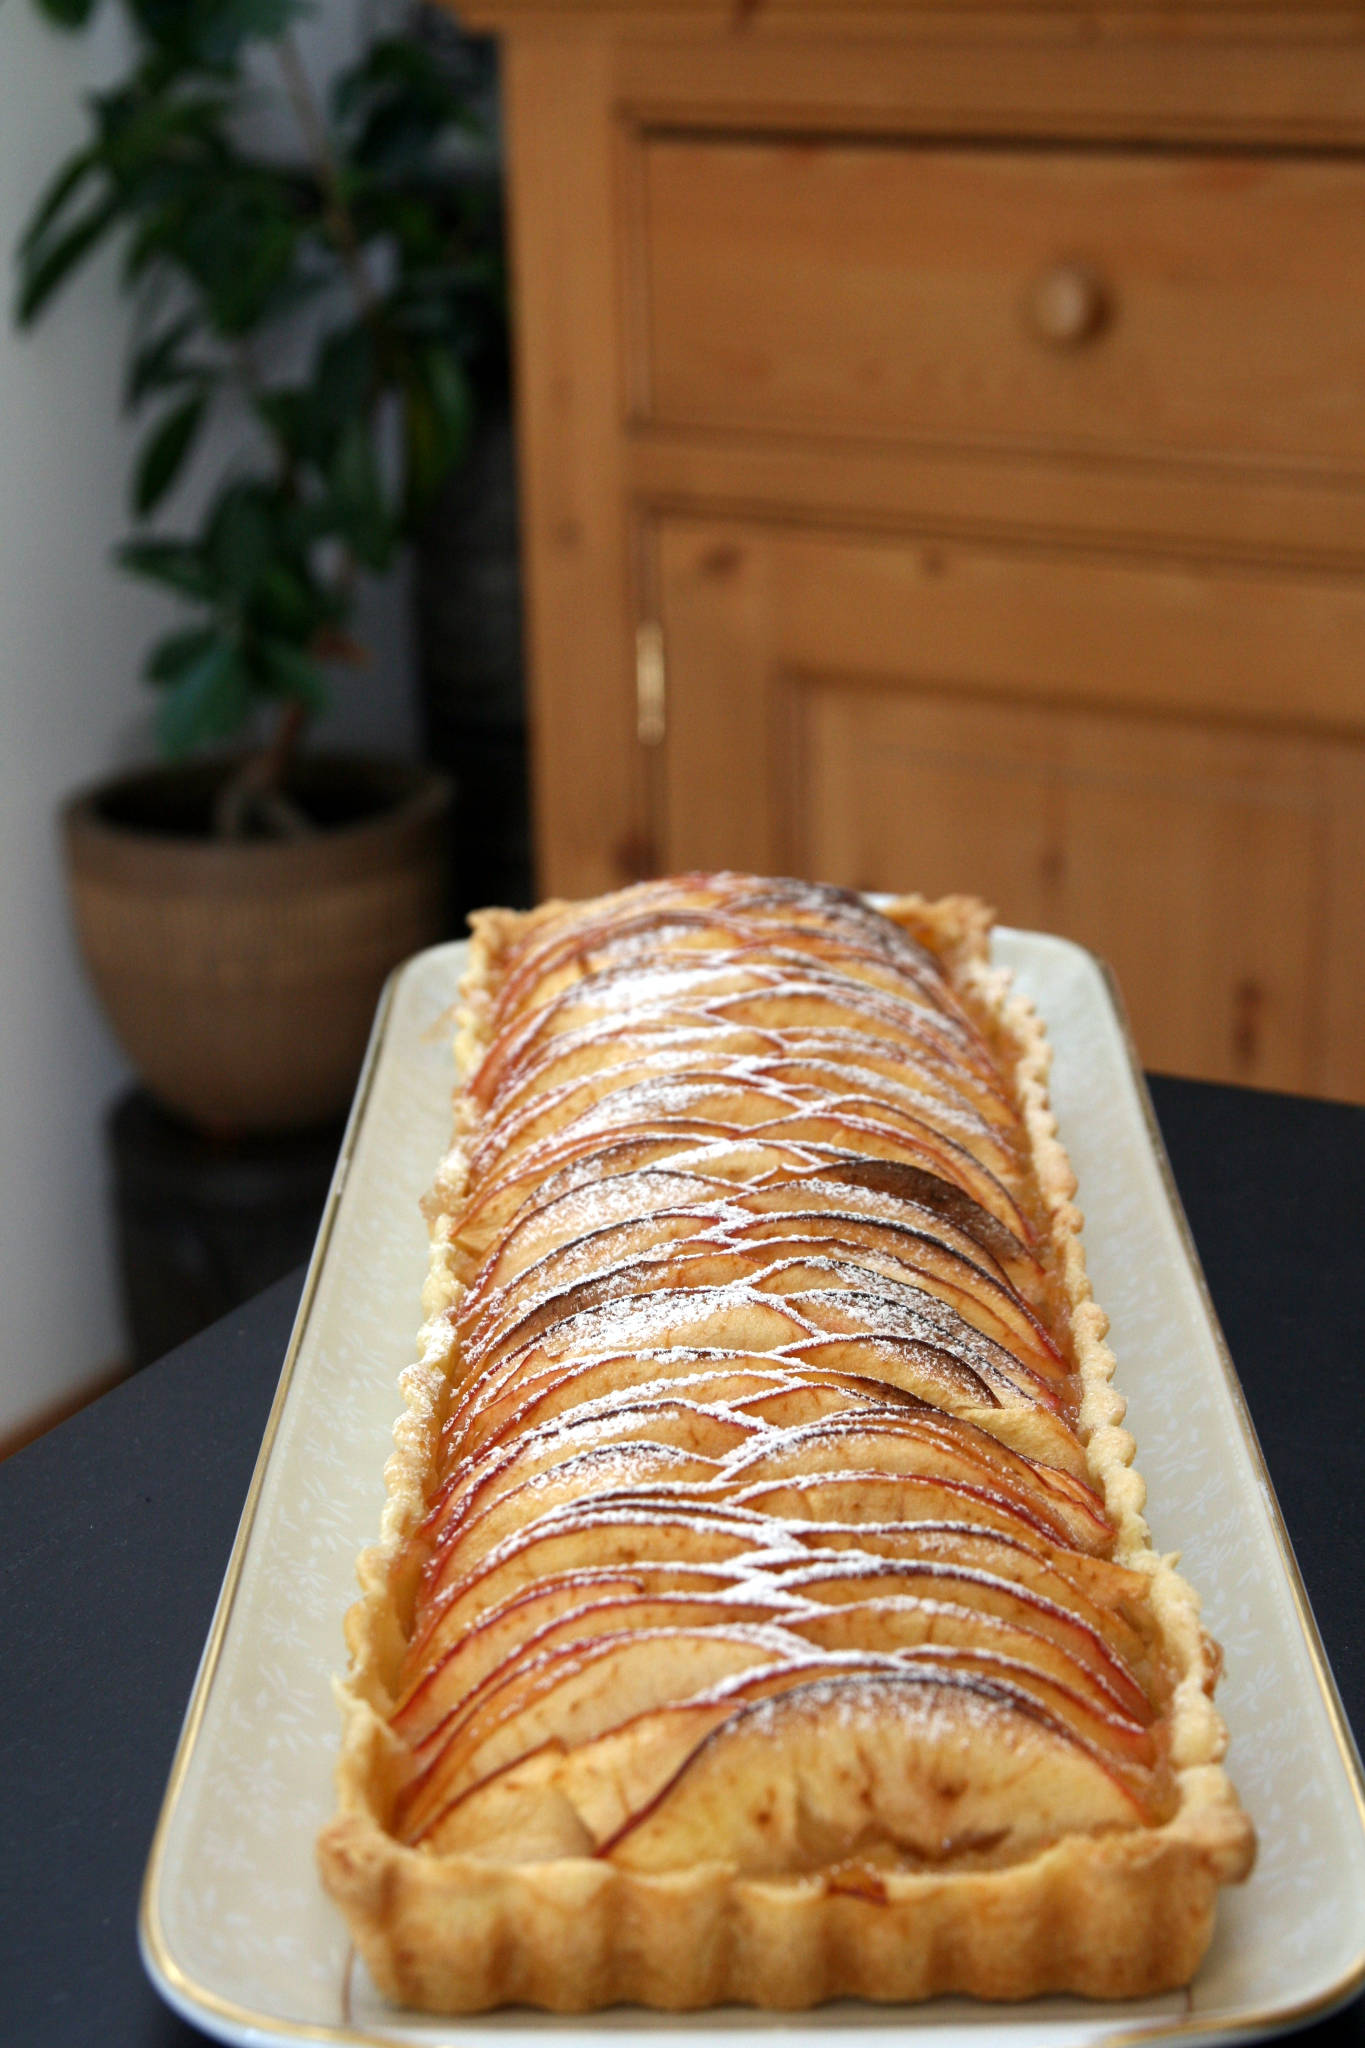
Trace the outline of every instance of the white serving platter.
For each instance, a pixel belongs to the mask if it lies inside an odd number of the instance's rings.
[[[144,1961],[162,1993],[187,2019],[227,2042],[498,2043],[500,2048],[587,2048],[604,2033],[706,2036],[711,2048],[856,2034],[861,2048],[886,2048],[912,2031],[923,2048],[1043,2048],[1179,2038],[1207,2043],[1256,2038],[1318,2017],[1365,1985],[1365,1786],[1246,1410],[1209,1303],[1120,1014],[1101,965],[1075,944],[1044,935],[1001,929],[994,950],[1038,1005],[1055,1048],[1053,1104],[1079,1179],[1093,1289],[1109,1313],[1156,1544],[1179,1549],[1227,1660],[1219,1700],[1231,1732],[1230,1771],[1260,1833],[1260,1858],[1249,1884],[1224,1896],[1214,1945],[1190,1993],[1117,2006],[1059,1999],[1003,2008],[955,2000],[895,2009],[847,2002],[795,2017],[729,2009],[676,2017],[623,2008],[577,2020],[519,2011],[446,2021],[399,2013],[375,1993],[314,1873],[313,1838],[330,1813],[338,1720],[329,1685],[344,1659],[341,1619],[354,1594],[354,1557],[377,1534],[400,1372],[412,1356],[427,1249],[418,1202],[449,1139],[450,1014],[466,948],[454,943],[422,953],[397,972],[386,991],[267,1430],[179,1745],[144,1884],[140,1928]]]

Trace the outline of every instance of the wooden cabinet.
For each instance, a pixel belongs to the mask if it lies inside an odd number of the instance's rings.
[[[540,871],[546,890],[585,894],[658,869],[727,864],[802,872],[865,888],[975,889],[1011,920],[1075,935],[1114,964],[1145,1060],[1166,1070],[1365,1098],[1365,21],[1355,9],[1214,1],[1101,8],[1060,0],[922,8],[886,0],[476,1],[466,15],[504,33]]]
[[[1313,656],[1335,632],[1365,633],[1365,588],[1334,591],[1354,617],[1327,619],[1328,597],[1306,580],[1257,581],[1163,565],[947,543],[854,539],[666,517],[657,532],[669,700],[662,829],[673,865],[773,866],[873,889],[910,875],[929,893],[970,885],[1023,925],[1066,932],[1115,960],[1143,1058],[1157,1068],[1214,1075],[1274,1076],[1347,1094],[1364,1083],[1358,1051],[1360,920],[1365,907],[1365,750],[1325,729],[1288,733],[1228,715],[1242,665],[1269,659],[1315,700]],[[1097,687],[1094,649],[1120,650]],[[1144,706],[1140,684],[1150,661],[1161,673]]]

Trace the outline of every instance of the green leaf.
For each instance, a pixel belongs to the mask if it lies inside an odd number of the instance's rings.
[[[187,312],[138,348],[131,358],[125,389],[125,404],[131,408],[151,393],[171,388],[187,381],[203,379],[206,374],[204,366],[183,364],[179,358],[180,347],[198,330],[199,322],[196,313]]]
[[[297,0],[129,0],[129,9],[143,35],[159,49],[178,59],[180,66],[197,64],[216,70],[226,70],[235,61],[244,42],[257,38],[272,39],[293,19],[309,10]]]
[[[137,516],[146,517],[161,500],[179,475],[204,419],[208,402],[207,393],[201,391],[194,394],[163,416],[145,443],[135,470],[133,490],[133,508]]]
[[[207,553],[215,575],[237,599],[244,601],[251,595],[270,559],[272,542],[270,511],[261,485],[247,483],[228,486],[215,509],[207,533]]]
[[[253,408],[274,438],[294,456],[304,451],[306,420],[306,394],[293,389],[278,389],[254,394],[252,400]]]
[[[350,133],[350,154],[356,163],[387,174],[421,167],[435,139],[444,128],[472,126],[466,97],[433,54],[410,39],[389,38],[376,41],[357,64],[339,75],[331,94],[335,119]]]
[[[18,246],[21,256],[32,250],[80,186],[101,164],[100,150],[90,146],[74,154],[61,168],[49,185],[28,223]]]
[[[83,28],[91,16],[99,0],[36,0],[36,4],[49,21],[65,29]]]
[[[221,637],[217,626],[203,626],[175,632],[164,637],[154,645],[144,664],[143,673],[146,680],[156,684],[172,683],[198,660]]]
[[[236,60],[243,44],[253,40],[273,41],[280,37],[293,21],[311,11],[301,0],[220,0],[220,4],[199,7],[201,23],[195,36],[195,51],[202,61],[213,66],[226,66]]]
[[[226,738],[238,732],[249,716],[252,704],[250,682],[238,648],[234,641],[217,636],[168,688],[157,716],[157,734],[164,753],[175,759],[193,747]]]
[[[218,586],[201,549],[196,544],[169,540],[143,540],[124,543],[116,551],[116,560],[129,572],[160,584],[182,596],[211,602],[218,594]]]
[[[122,263],[122,284],[125,290],[130,290],[158,258],[164,257],[168,243],[174,232],[174,217],[172,208],[164,207],[152,211],[143,218],[127,244]]]
[[[334,607],[329,594],[312,586],[302,573],[275,558],[267,564],[257,586],[252,619],[272,635],[285,635],[299,641],[308,638],[317,625],[325,622]]]
[[[173,171],[201,170],[232,156],[228,128],[233,103],[223,92],[186,91],[183,77],[174,76],[164,82],[153,81],[144,69],[129,84],[94,99],[93,108],[101,139],[101,156],[110,174],[131,197],[136,180]]]
[[[272,213],[265,205],[251,210],[241,208],[236,218],[204,219],[194,247],[186,251],[193,274],[204,291],[216,328],[230,338],[244,334],[265,317],[272,295],[287,277],[298,243],[298,224],[283,211]]]
[[[430,349],[423,354],[422,363],[424,381],[431,396],[441,430],[443,450],[450,463],[459,460],[467,446],[473,410],[471,389],[462,364],[451,349]]]
[[[449,350],[427,349],[420,359],[420,381],[408,386],[405,410],[408,509],[411,516],[420,514],[461,459],[467,446],[473,408],[469,383],[459,359]]]
[[[96,205],[72,227],[52,241],[38,243],[21,261],[21,285],[15,317],[22,326],[30,324],[46,302],[85,255],[117,219],[120,211],[119,199],[112,194]]]
[[[284,698],[302,703],[311,713],[318,713],[326,708],[329,693],[323,672],[318,662],[295,645],[279,640],[261,642],[258,652],[262,666],[276,694]]]
[[[366,412],[373,398],[374,348],[368,326],[359,322],[329,335],[318,350],[311,395],[317,445],[322,448],[333,447],[348,421]]]
[[[389,567],[397,542],[396,528],[384,499],[380,477],[370,432],[362,421],[352,419],[343,430],[330,471],[331,499],[338,527],[360,564],[379,572]]]

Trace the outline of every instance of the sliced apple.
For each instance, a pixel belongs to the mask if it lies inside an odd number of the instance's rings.
[[[735,1209],[752,1216],[785,1215],[813,1216],[827,1213],[841,1220],[865,1220],[897,1230],[907,1230],[1004,1283],[1004,1268],[979,1238],[948,1217],[941,1208],[915,1198],[903,1188],[862,1185],[859,1161],[849,1158],[845,1177],[838,1177],[829,1163],[810,1176],[780,1179],[731,1191],[730,1199]],[[882,1177],[874,1162],[863,1162],[871,1178]]]
[[[1142,1713],[1131,1711],[1097,1668],[1073,1656],[1051,1636],[985,1610],[944,1600],[887,1594],[829,1607],[818,1614],[784,1617],[784,1625],[810,1643],[829,1651],[866,1650],[903,1655],[945,1670],[961,1669],[1005,1679],[1034,1698],[1073,1732],[1108,1754],[1123,1768],[1151,1769],[1157,1759],[1149,1706],[1138,1692]]]
[[[487,1625],[482,1623],[457,1643],[391,1720],[413,1749],[418,1765],[424,1764],[457,1725],[463,1725],[500,1687],[537,1682],[550,1662],[568,1652],[587,1651],[604,1638],[651,1631],[701,1630],[712,1627],[782,1623],[805,1612],[807,1603],[757,1574],[751,1574],[743,1588],[750,1596],[742,1599],[738,1586],[694,1592],[654,1591],[589,1602],[548,1618],[507,1644],[502,1655],[488,1661]]]
[[[471,1452],[504,1432],[512,1415],[519,1427],[601,1392],[616,1368],[598,1364],[607,1347],[637,1347],[638,1367],[620,1373],[627,1386],[673,1377],[690,1369],[709,1369],[730,1362],[712,1340],[730,1326],[752,1342],[732,1355],[735,1361],[758,1354],[789,1377],[881,1383],[890,1399],[909,1394],[942,1410],[977,1415],[1003,1404],[999,1394],[946,1346],[892,1334],[829,1338],[818,1335],[822,1328],[856,1326],[860,1319],[818,1294],[768,1302],[743,1288],[662,1291],[579,1312],[572,1333],[564,1324],[544,1333],[481,1403],[471,1402],[463,1416],[461,1440]],[[1058,1460],[1085,1469],[1073,1434],[1054,1417],[1045,1416],[1042,1436]],[[1007,1382],[1011,1405],[1030,1406]],[[574,1354],[586,1350],[592,1363],[579,1368]]]
[[[883,1271],[822,1244],[807,1250],[788,1239],[729,1247],[708,1233],[619,1258],[594,1274],[558,1287],[553,1273],[544,1291],[533,1283],[514,1290],[510,1298],[460,1321],[461,1350],[472,1370],[479,1372],[535,1342],[557,1350],[594,1342],[573,1319],[604,1303],[721,1288],[748,1289],[809,1305],[816,1328],[842,1333],[858,1329],[920,1338],[960,1361],[978,1387],[986,1382],[1009,1395],[1015,1390],[1050,1407],[1058,1404],[1057,1374],[1051,1359],[1046,1377],[1021,1355],[971,1322],[954,1302],[922,1286],[912,1273],[888,1265]],[[848,1300],[822,1300],[825,1295],[848,1295]]]
[[[423,1837],[424,1846],[439,1854],[472,1856],[501,1865],[552,1861],[594,1854],[595,1839],[557,1783],[563,1759],[563,1745],[549,1743],[454,1801],[428,1826]]]
[[[517,1488],[528,1503],[560,1482],[553,1476],[560,1466],[599,1451],[604,1455],[582,1471],[590,1487],[619,1487],[686,1475],[661,1470],[678,1453],[697,1463],[696,1477],[724,1477],[724,1458],[747,1444],[766,1440],[772,1433],[760,1416],[747,1413],[742,1406],[701,1400],[706,1378],[660,1378],[594,1400],[576,1399],[574,1384],[556,1386],[548,1374],[525,1390],[524,1407],[513,1407],[497,1429],[471,1428],[468,1456],[453,1473],[446,1514],[427,1522],[433,1559],[498,1496]],[[503,1462],[522,1443],[544,1458],[541,1472],[517,1473]],[[657,1476],[642,1465],[632,1479],[632,1443],[660,1448]],[[557,1395],[561,1411],[534,1431],[528,1427],[540,1402],[550,1403]],[[485,1497],[474,1498],[487,1476]]]
[[[930,1121],[970,1147],[984,1145],[995,1171],[1017,1175],[1020,1163],[1017,1124],[1004,1109],[992,1122],[942,1076],[934,1087],[928,1072],[894,1053],[878,1060],[853,1033],[843,1033],[837,1058],[823,1057],[819,1035],[796,1031],[760,1032],[730,1026],[664,1031],[598,1026],[594,1030],[548,1040],[537,1059],[522,1062],[489,1103],[491,1123],[524,1133],[523,1117],[566,1119],[601,1094],[649,1078],[683,1076],[780,1087],[783,1093],[838,1101],[852,1093],[864,1094],[897,1113]]]
[[[532,1397],[574,1377],[589,1391],[582,1397],[589,1400],[612,1390],[624,1392],[637,1385],[694,1370],[697,1366],[746,1354],[707,1346],[661,1346],[650,1349],[583,1343],[570,1351],[533,1344],[509,1353],[478,1374],[470,1374],[442,1430],[442,1463],[452,1454],[465,1459],[477,1448],[504,1435],[507,1423]]]
[[[454,1238],[480,1260],[516,1217],[617,1172],[624,1172],[667,1161],[712,1141],[714,1133],[667,1128],[621,1135],[607,1145],[597,1132],[573,1133],[518,1159],[505,1174],[490,1174],[474,1186],[453,1213],[451,1227]]]
[[[746,1506],[792,1524],[907,1525],[920,1520],[952,1521],[957,1515],[981,1528],[1022,1535],[1060,1549],[1057,1523],[1039,1516],[1024,1500],[991,1490],[980,1478],[944,1477],[933,1471],[899,1472],[854,1468],[836,1471],[815,1471],[801,1476],[751,1482],[731,1481],[727,1496],[738,1506]]]
[[[871,1407],[898,1412],[905,1400],[897,1391],[867,1376],[802,1368],[783,1370],[786,1360],[782,1354],[760,1354],[766,1369],[745,1362],[747,1355],[710,1360],[689,1351],[649,1353],[639,1361],[642,1374],[653,1364],[663,1370],[615,1394],[594,1392],[590,1376],[541,1374],[526,1390],[538,1389],[531,1404],[518,1412],[518,1430],[547,1409],[582,1428],[611,1423],[627,1405],[644,1417],[657,1405],[689,1404],[699,1412],[718,1418],[722,1414],[737,1427],[725,1450],[740,1437],[745,1422],[779,1428],[799,1426],[825,1414]]]
[[[669,1382],[695,1376],[696,1360],[688,1373],[689,1352],[662,1352],[640,1355],[637,1375],[622,1375],[626,1383],[617,1393],[608,1392],[610,1371],[595,1360],[579,1368],[573,1360],[559,1360],[542,1372],[511,1381],[488,1406],[471,1414],[465,1426],[466,1456],[474,1455],[558,1416],[580,1415],[582,1422],[599,1415],[604,1421],[630,1407],[640,1412],[674,1402],[702,1411],[695,1394],[668,1391]],[[714,1411],[704,1429],[700,1423],[691,1435],[684,1417],[670,1423],[667,1441],[688,1446],[704,1456],[720,1457],[754,1432],[743,1416]]]
[[[855,1547],[875,1556],[901,1559],[918,1558],[984,1569],[1009,1579],[1065,1609],[1103,1640],[1123,1668],[1142,1673],[1143,1688],[1147,1681],[1148,1641],[1130,1619],[1135,1592],[1145,1583],[1137,1575],[1102,1559],[1052,1544],[1034,1535],[953,1521],[853,1522],[791,1519],[784,1526],[797,1541],[825,1554]]]
[[[954,1139],[1007,1184],[1018,1180],[1022,1166],[1017,1126],[1012,1119],[989,1120],[961,1090],[934,1084],[926,1070],[869,1056],[855,1043],[843,1047],[838,1058],[822,1057],[819,1047],[797,1033],[783,1033],[780,1052],[749,1061],[757,1075],[808,1097],[837,1103],[865,1100],[890,1113]]]
[[[621,1565],[670,1562],[689,1565],[723,1563],[759,1547],[781,1527],[747,1511],[694,1502],[663,1507],[640,1498],[604,1496],[544,1515],[486,1556],[470,1576],[420,1611],[405,1663],[405,1680],[476,1618],[544,1575]]]
[[[716,990],[707,1004],[709,1012],[727,1022],[738,1022],[764,1028],[803,1026],[870,1028],[893,1041],[906,1044],[914,1054],[943,1066],[947,1071],[967,1074],[985,1087],[999,1086],[999,1077],[984,1049],[942,1012],[868,988],[840,982],[837,977],[809,974],[800,979],[773,974],[765,983],[756,976],[749,991]],[[701,990],[692,991],[695,1002]]]
[[[549,1652],[538,1668],[511,1673],[503,1686],[491,1686],[399,1798],[394,1827],[403,1839],[415,1840],[434,1817],[466,1786],[554,1738],[570,1746],[601,1734],[635,1715],[685,1700],[740,1673],[781,1666],[809,1652],[805,1646],[776,1627],[733,1627],[654,1629],[600,1637],[594,1643]]]
[[[673,1173],[664,1168],[621,1175],[549,1206],[552,1213],[548,1229],[542,1211],[533,1212],[505,1241],[500,1254],[483,1267],[461,1303],[461,1322],[476,1334],[486,1318],[507,1321],[517,1310],[580,1280],[606,1272],[676,1240],[690,1241],[733,1207],[721,1182]]]
[[[1149,1811],[1110,1766],[1032,1701],[993,1679],[908,1671],[818,1682],[744,1708],[707,1736],[665,1791],[598,1851],[631,1870],[656,1872],[721,1863],[749,1874],[813,1870],[884,1844],[911,1867],[1016,1861],[1065,1836],[1131,1828],[1149,1819]]]
[[[852,1260],[937,1295],[987,1336],[1002,1344],[1044,1377],[1061,1380],[1070,1369],[1058,1346],[1036,1313],[1008,1282],[985,1269],[980,1251],[971,1261],[926,1230],[913,1228],[910,1223],[813,1208],[804,1214],[790,1198],[781,1208],[769,1197],[770,1212],[738,1227],[729,1226],[731,1236],[740,1243],[772,1245],[782,1241],[799,1246],[824,1247],[834,1256]]]
[[[514,1102],[504,1098],[472,1150],[472,1170],[479,1176],[569,1129],[606,1129],[651,1122],[657,1114],[696,1116],[735,1127],[768,1122],[785,1109],[856,1119],[888,1128],[955,1161],[961,1170],[970,1160],[1004,1187],[1018,1186],[1019,1154],[966,1105],[950,1110],[945,1100],[872,1071],[792,1059],[726,1059],[702,1041],[695,1047],[620,1045],[615,1061],[579,1071],[566,1080],[541,1072],[534,1087],[523,1086]]]
[[[783,1116],[791,1101],[776,1084],[751,1076],[742,1082],[676,1079],[665,1073],[639,1076],[630,1068],[621,1086],[610,1087],[610,1071],[570,1085],[545,1104],[534,1098],[508,1126],[494,1122],[477,1138],[471,1159],[475,1180],[505,1180],[534,1170],[564,1148],[590,1139],[597,1145],[621,1130],[644,1131],[693,1127],[733,1134],[749,1127],[770,1127],[778,1136],[787,1127],[793,1137],[812,1136],[864,1155],[909,1159],[957,1182],[1009,1229],[1020,1235],[1022,1218],[1004,1185],[958,1139],[890,1106],[867,1105],[845,1110],[832,1098],[822,1112],[820,1099],[806,1115]]]
[[[853,1028],[784,1027],[759,1029],[714,1018],[676,1018],[668,1014],[637,1014],[628,1025],[598,1016],[585,1029],[539,1036],[514,1051],[479,1095],[491,1119],[518,1112],[526,1101],[611,1066],[626,1067],[640,1057],[675,1066],[697,1061],[811,1063],[818,1070],[805,1085],[846,1089],[850,1076],[865,1077],[873,1088],[888,1087],[932,1119],[947,1115],[994,1139],[1017,1166],[1018,1118],[1002,1086],[968,1074],[957,1064]]]
[[[733,1714],[733,1703],[727,1700],[692,1702],[641,1717],[639,1721],[568,1752],[557,1740],[489,1775],[450,1802],[425,1831],[424,1845],[438,1853],[465,1853],[500,1862],[517,1863],[594,1854],[598,1841],[619,1829],[634,1811],[649,1803],[670,1780],[708,1732]]]
[[[460,1328],[477,1348],[490,1328],[503,1333],[522,1315],[582,1282],[628,1271],[634,1262],[673,1250],[676,1257],[763,1246],[776,1258],[785,1239],[789,1257],[797,1248],[853,1262],[938,1295],[1047,1378],[1063,1377],[1067,1364],[1042,1322],[981,1248],[925,1209],[849,1188],[841,1201],[830,1188],[802,1180],[763,1190],[763,1204],[739,1202],[723,1181],[647,1168],[575,1192],[550,1208],[562,1213],[554,1230],[523,1242],[529,1251],[551,1239],[538,1257],[502,1255],[481,1271],[461,1303]],[[539,1211],[522,1224],[521,1231],[541,1228]],[[858,1214],[859,1193],[867,1207]]]
[[[789,1270],[795,1284],[781,1293],[806,1319],[835,1336],[863,1332],[876,1337],[908,1338],[943,1351],[969,1369],[978,1383],[989,1384],[1001,1397],[1020,1396],[1055,1408],[1062,1404],[1056,1383],[1042,1378],[1001,1343],[977,1330],[952,1304],[905,1281],[871,1272],[851,1261],[830,1257],[777,1264],[774,1270],[779,1285]],[[801,1285],[807,1273],[816,1284]]]
[[[679,1347],[730,1349],[738,1351],[772,1351],[812,1333],[810,1327],[776,1300],[762,1299],[745,1283],[724,1287],[660,1288],[645,1296],[609,1299],[564,1316],[536,1340],[547,1356],[594,1351]]]
[[[429,1617],[431,1626],[414,1639],[400,1672],[393,1712],[397,1716],[453,1654],[468,1664],[470,1690],[495,1663],[503,1662],[530,1633],[564,1613],[604,1601],[652,1595],[723,1593],[746,1586],[752,1575],[748,1549],[738,1544],[729,1558],[720,1561],[683,1563],[671,1558],[641,1562],[577,1565],[535,1576],[528,1584],[511,1579],[512,1589],[505,1598],[496,1598],[497,1585],[484,1582],[472,1604],[449,1603]]]
[[[947,1183],[993,1219],[998,1228],[1026,1245],[1030,1235],[1026,1219],[1010,1191],[964,1149],[945,1137],[923,1137],[885,1117],[839,1109],[796,1111],[753,1124],[766,1138],[820,1144],[859,1159],[893,1162]]]
[[[1045,1284],[1025,1218],[1004,1221],[991,1205],[982,1203],[956,1180],[907,1158],[861,1156],[847,1149],[818,1168],[818,1177],[835,1183],[877,1192],[920,1205],[940,1215],[996,1257],[1016,1285],[1030,1281],[1029,1298],[1034,1300]]]
[[[666,1164],[600,1177],[532,1210],[509,1231],[479,1276],[480,1298],[508,1285],[563,1247],[576,1246],[598,1232],[660,1213],[690,1213],[711,1202],[733,1200],[733,1190],[717,1176],[677,1172]]]
[[[1118,1710],[1145,1723],[1151,1717],[1142,1690],[1095,1624],[1032,1586],[977,1566],[935,1559],[862,1555],[776,1571],[773,1582],[781,1591],[814,1602],[851,1610],[844,1622],[858,1636],[864,1607],[895,1598],[945,1606],[960,1615],[975,1611],[1052,1642],[1072,1661],[1090,1673]],[[869,1637],[856,1645],[868,1649],[894,1647]],[[840,1640],[829,1646],[847,1649],[850,1643]]]
[[[834,1417],[787,1434],[778,1444],[739,1449],[724,1461],[728,1479],[749,1481],[878,1468],[885,1474],[915,1473],[974,1481],[1019,1502],[1047,1526],[1056,1541],[1103,1555],[1112,1546],[1113,1528],[1092,1488],[1058,1469],[1036,1463],[959,1417],[927,1409],[914,1416],[868,1424],[856,1418]]]
[[[540,1516],[581,1500],[599,1497],[610,1489],[717,1477],[719,1461],[674,1445],[642,1439],[638,1414],[630,1438],[584,1450],[541,1472],[521,1479],[482,1502],[453,1526],[431,1556],[422,1578],[422,1600],[439,1598],[443,1587],[470,1574],[484,1557]],[[683,1411],[672,1417],[679,1435],[699,1436],[695,1417]]]
[[[763,1573],[757,1574],[744,1555],[721,1564],[689,1565],[672,1561],[610,1566],[553,1573],[517,1590],[510,1597],[481,1612],[447,1639],[430,1638],[423,1660],[397,1694],[391,1718],[409,1740],[418,1741],[434,1722],[425,1698],[433,1685],[455,1683],[461,1695],[470,1695],[495,1667],[505,1664],[526,1643],[565,1616],[580,1615],[605,1605],[619,1610],[627,1602],[675,1602],[684,1598],[742,1604],[763,1601],[796,1610],[809,1605],[796,1596],[784,1596]]]
[[[968,1286],[882,1254],[878,1247],[856,1241],[860,1226],[855,1218],[840,1241],[832,1231],[805,1234],[786,1218],[764,1219],[755,1242],[736,1237],[726,1223],[671,1214],[654,1222],[621,1226],[539,1264],[508,1290],[464,1305],[459,1322],[462,1353],[481,1370],[553,1331],[558,1323],[601,1302],[672,1289],[745,1284],[775,1295],[818,1294],[823,1288],[854,1293],[859,1301],[828,1305],[833,1315],[818,1320],[821,1328],[891,1330],[929,1338],[1000,1389],[1018,1389],[1029,1398],[1054,1407],[1067,1370],[1054,1345],[1041,1343],[1029,1327],[1027,1308],[1001,1287],[998,1302],[1014,1306],[1014,1322],[980,1297],[990,1283],[981,1274]]]
[[[644,1461],[640,1471],[682,1477],[681,1463],[699,1463],[692,1452],[677,1445],[671,1418],[660,1417],[661,1427],[641,1432],[637,1414],[623,1411],[611,1416],[560,1416],[521,1434],[509,1444],[497,1443],[460,1461],[433,1500],[420,1534],[431,1555],[437,1554],[462,1522],[513,1488],[587,1454],[602,1454],[602,1470],[620,1473],[637,1446]],[[621,1484],[618,1476],[609,1483]]]
[[[796,1646],[790,1664],[762,1665],[721,1680],[692,1698],[663,1707],[646,1707],[606,1733],[569,1746],[555,1738],[472,1779],[424,1824],[420,1839],[430,1846],[450,1839],[449,1825],[462,1815],[461,1834],[468,1841],[473,1821],[497,1821],[499,1784],[518,1776],[523,1762],[544,1779],[544,1760],[554,1756],[553,1780],[556,1791],[567,1798],[595,1845],[617,1832],[641,1806],[654,1800],[711,1729],[730,1719],[738,1707],[774,1698],[816,1680],[898,1668],[895,1661],[859,1653],[841,1656]]]
[[[861,1165],[874,1169],[879,1162],[852,1159],[845,1148],[808,1145],[766,1137],[658,1130],[615,1137],[606,1143],[591,1136],[562,1144],[503,1178],[494,1176],[469,1193],[453,1212],[451,1229],[479,1258],[514,1217],[538,1214],[566,1197],[601,1188],[611,1179],[650,1168],[695,1174],[733,1184],[739,1194],[752,1194],[789,1178],[806,1180],[834,1169],[847,1174]],[[932,1174],[925,1179],[922,1205],[943,1213],[955,1200],[969,1220],[978,1206],[950,1183],[942,1183],[941,1195],[934,1194],[938,1184]],[[1038,1272],[1026,1249],[982,1210],[978,1220],[980,1241],[1014,1248],[1028,1272]]]

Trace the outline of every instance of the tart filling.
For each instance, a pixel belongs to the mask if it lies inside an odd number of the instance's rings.
[[[1217,1885],[1247,1874],[1254,1838],[1221,1769],[1224,1730],[1210,1701],[1218,1661],[1188,1586],[1150,1546],[1101,1316],[1085,1283],[1071,1175],[1046,1106],[1042,1028],[986,960],[988,914],[967,899],[897,901],[885,915],[833,889],[724,874],[644,885],[595,902],[479,917],[464,998],[455,1141],[429,1202],[433,1249],[419,1364],[408,1372],[382,1543],[361,1559],[362,1602],[351,1612],[339,1813],[320,1841],[321,1868],[379,1985],[405,2003],[452,2012],[519,2000],[569,2010],[629,1999],[675,2008],[728,1999],[793,2006],[836,1995],[1138,1995],[1187,1981],[1208,1942]]]

